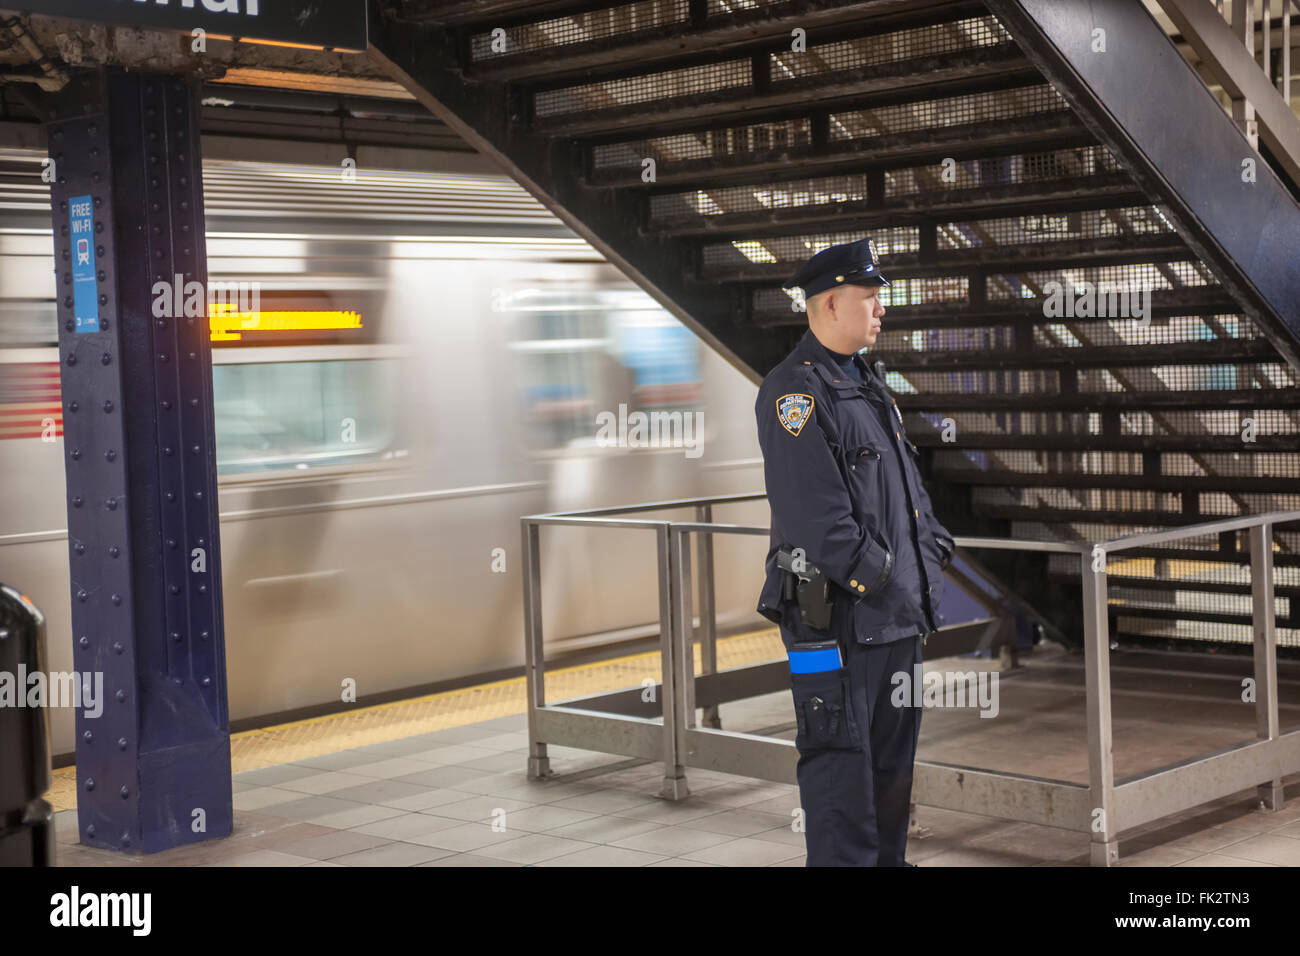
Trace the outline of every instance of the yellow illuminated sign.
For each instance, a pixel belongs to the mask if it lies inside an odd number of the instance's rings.
[[[212,341],[240,341],[243,332],[287,332],[359,329],[363,327],[360,314],[355,311],[333,310],[278,310],[242,311],[228,303],[214,303],[209,306],[210,336]]]

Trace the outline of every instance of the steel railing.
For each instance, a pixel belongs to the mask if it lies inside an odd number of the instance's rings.
[[[958,536],[957,548],[1069,553],[1079,558],[1083,603],[1089,784],[917,760],[912,797],[914,803],[1067,829],[1090,835],[1090,860],[1096,866],[1117,861],[1119,833],[1255,785],[1262,803],[1273,811],[1283,806],[1282,777],[1300,770],[1300,729],[1282,735],[1279,724],[1272,534],[1274,524],[1300,521],[1300,510],[1229,519],[1098,542],[1025,541]],[[522,517],[529,777],[549,775],[548,743],[664,762],[663,796],[677,800],[689,795],[685,771],[698,768],[794,784],[797,755],[793,741],[720,729],[717,704],[789,688],[786,659],[717,672],[712,540],[716,534],[768,536],[767,527],[714,523],[713,507],[765,499],[753,493]],[[1252,576],[1256,740],[1116,782],[1114,778],[1106,563],[1110,554],[1205,535],[1249,529]],[[656,541],[661,663],[660,699],[647,701],[642,687],[554,703],[546,702],[542,609],[541,529],[556,526],[652,531]],[[943,650],[1008,649],[1015,637],[995,620],[941,629],[954,635]],[[694,629],[690,536],[698,536],[700,629]],[[694,522],[620,516],[694,508]],[[702,672],[695,674],[692,643],[699,633]],[[697,726],[696,706],[704,711]]]

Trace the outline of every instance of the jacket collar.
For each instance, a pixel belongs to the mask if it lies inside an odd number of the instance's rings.
[[[827,375],[827,380],[843,379],[843,370],[832,353],[816,337],[810,328],[804,334],[795,349],[803,361],[808,361],[820,367]],[[875,372],[866,362],[862,355],[859,353],[854,356],[854,361],[862,373],[865,385],[869,386],[878,382]],[[856,387],[858,383],[850,383]]]

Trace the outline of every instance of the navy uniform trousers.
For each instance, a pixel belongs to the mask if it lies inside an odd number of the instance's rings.
[[[799,723],[797,776],[804,819],[808,866],[904,866],[914,763],[922,709],[911,705],[912,695],[906,694],[906,706],[895,706],[889,699],[898,686],[891,675],[908,674],[908,689],[914,667],[923,660],[920,635],[875,646],[849,639],[843,670],[825,675],[792,675],[794,702]],[[794,636],[783,626],[782,639],[789,646]],[[835,700],[848,701],[842,716],[835,707]],[[826,681],[841,681],[843,695]]]

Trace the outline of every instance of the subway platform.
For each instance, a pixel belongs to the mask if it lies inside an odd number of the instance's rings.
[[[676,803],[661,798],[662,764],[556,746],[549,747],[553,777],[536,781],[526,778],[527,737],[522,678],[241,734],[233,737],[235,830],[231,837],[140,857],[79,846],[72,769],[59,770],[50,799],[57,809],[58,865],[120,867],[183,866],[803,866],[803,835],[791,829],[799,791],[793,786],[692,769],[686,773],[692,795]],[[975,710],[931,708],[923,716],[918,759],[1087,782],[1082,658],[1046,644],[1021,657],[1019,667],[999,674],[999,720],[982,720]],[[1117,651],[1112,658],[1116,779],[1166,765],[1254,737],[1254,708],[1240,702],[1238,670],[1248,672],[1250,659]],[[1281,811],[1261,812],[1254,788],[1120,835],[1120,867],[1300,866],[1300,774],[1284,779],[1288,801]],[[922,866],[1088,866],[1087,838],[1064,830],[918,806],[907,859]],[[722,706],[723,727],[792,739],[794,731],[789,693],[774,693]],[[559,690],[583,692],[621,682],[657,664],[653,653],[547,672]],[[1283,726],[1294,725],[1300,712],[1300,674],[1283,664],[1278,691]],[[772,653],[775,631],[720,640],[720,652],[760,658]],[[998,670],[998,661],[956,658],[927,662],[927,669]]]

